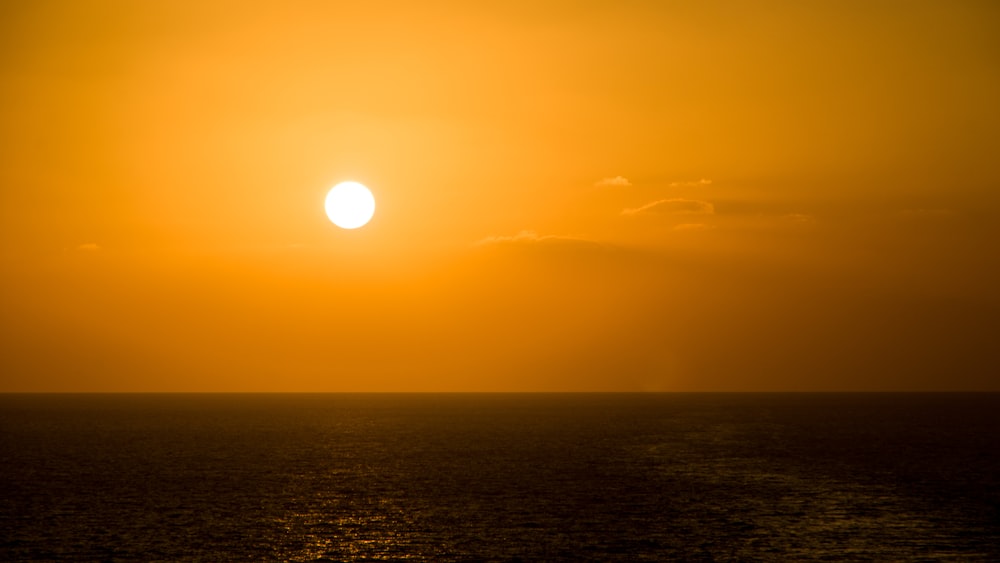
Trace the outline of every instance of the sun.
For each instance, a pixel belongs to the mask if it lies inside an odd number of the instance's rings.
[[[355,229],[363,226],[369,222],[375,212],[375,200],[370,190],[359,182],[346,181],[338,184],[329,191],[325,200],[325,208],[327,216],[336,225],[344,229]]]

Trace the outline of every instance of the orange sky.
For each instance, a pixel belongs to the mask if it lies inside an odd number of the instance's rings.
[[[1000,390],[1000,216],[1000,4],[988,1],[918,1],[400,2],[38,1],[0,5],[0,391],[644,391]],[[372,223],[355,231],[338,230],[323,214],[324,193],[342,179],[364,182],[379,205]]]

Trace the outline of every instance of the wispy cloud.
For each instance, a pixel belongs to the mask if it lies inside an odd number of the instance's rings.
[[[602,245],[594,241],[582,238],[570,236],[550,235],[540,235],[532,230],[522,230],[518,234],[510,236],[493,236],[487,237],[476,242],[474,246],[480,246],[510,244],[551,245],[583,245],[588,246],[601,247]]]
[[[714,228],[714,226],[708,224],[702,223],[682,223],[684,224],[679,224],[673,227],[673,231],[699,231],[708,230]]]
[[[102,248],[98,244],[94,243],[86,243],[78,246],[77,249],[78,250],[86,252],[94,252],[99,250]]]
[[[912,218],[937,218],[950,217],[958,214],[954,210],[942,208],[936,209],[905,209],[900,211],[900,214],[905,217]]]
[[[672,198],[654,201],[638,208],[629,208],[625,209],[620,213],[624,215],[657,214],[664,214],[679,215],[714,214],[714,205],[708,201],[686,199],[682,198]]]
[[[815,222],[815,218],[811,215],[802,213],[791,213],[783,216],[783,218],[791,222],[796,223],[804,224],[805,223],[811,223]]]
[[[703,178],[693,181],[677,181],[669,183],[669,187],[675,188],[678,187],[691,187],[704,186],[712,184],[712,180]]]
[[[626,187],[632,185],[630,181],[626,178],[621,176],[603,178],[595,183],[595,187]]]

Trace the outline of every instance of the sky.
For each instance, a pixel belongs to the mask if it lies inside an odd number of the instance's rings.
[[[991,1],[691,0],[596,2],[86,1],[3,2],[0,13],[0,392],[935,391],[1000,390],[1000,4]],[[326,191],[345,179],[367,184],[378,202],[373,221],[358,230],[339,230],[323,213]]]

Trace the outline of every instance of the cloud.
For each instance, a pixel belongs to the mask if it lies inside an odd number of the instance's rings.
[[[77,250],[88,252],[92,252],[100,250],[102,248],[98,244],[94,243],[85,243],[87,244],[82,244],[77,247]]]
[[[714,228],[712,225],[701,223],[682,223],[684,224],[679,224],[673,227],[673,231],[697,231],[708,230]]]
[[[714,205],[707,201],[678,198],[671,198],[669,199],[658,200],[637,208],[629,208],[625,209],[620,213],[624,215],[657,214],[688,215],[703,214],[707,215],[714,214]]]
[[[709,185],[713,182],[708,179],[702,178],[695,181],[681,181],[671,182],[668,187],[693,187]]]
[[[815,222],[815,218],[809,214],[797,213],[791,213],[783,216],[783,218],[789,221],[796,223],[811,223]]]
[[[538,235],[535,231],[529,230],[522,230],[518,234],[511,236],[493,236],[487,237],[476,242],[474,246],[503,245],[519,244],[536,245],[570,245],[581,246],[602,247],[603,245],[594,241],[577,237],[569,236],[547,235]]]
[[[632,186],[631,182],[627,179],[621,176],[617,176],[612,178],[604,178],[595,183],[595,187],[607,187],[611,186],[618,187],[623,187]]]
[[[942,209],[905,209],[900,211],[900,213],[903,217],[912,218],[937,218],[950,217],[957,214],[955,210],[940,208]]]

